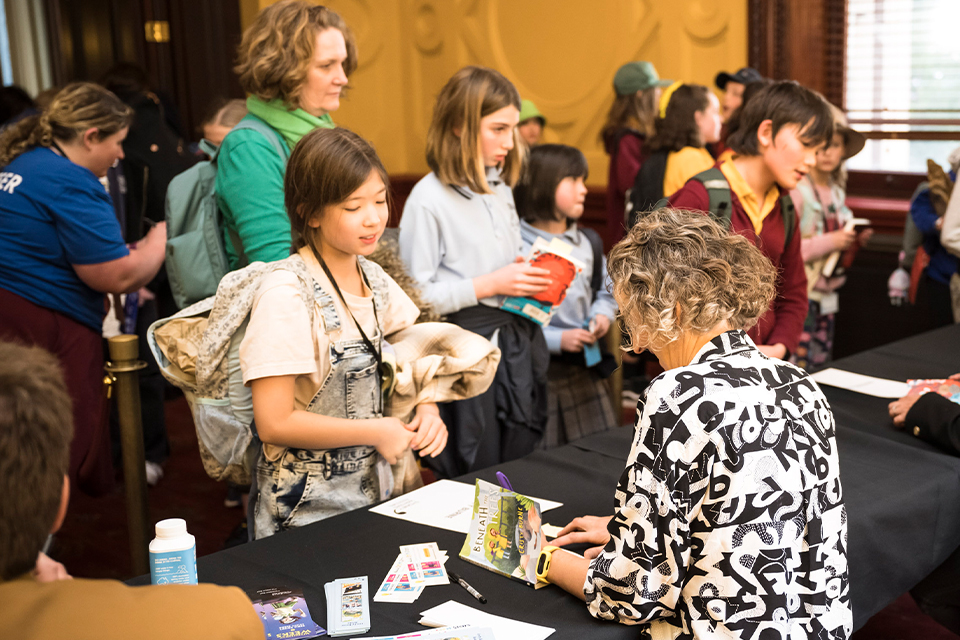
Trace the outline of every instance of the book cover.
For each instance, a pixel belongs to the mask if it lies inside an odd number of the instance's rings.
[[[916,379],[906,381],[910,389],[909,395],[922,395],[931,392],[937,393],[954,402],[960,404],[960,380],[952,379]]]
[[[471,524],[460,553],[462,559],[500,574],[537,586],[536,563],[541,550],[541,510],[539,504],[530,498],[477,478]]]
[[[307,604],[301,591],[283,588],[265,588],[257,591],[255,595],[258,599],[253,601],[254,609],[264,626],[265,636],[268,640],[277,640],[290,638],[307,639],[325,635],[326,631],[312,619]]]
[[[584,264],[569,255],[572,248],[569,244],[557,238],[549,242],[539,236],[534,243],[527,261],[530,265],[549,271],[552,284],[544,291],[532,296],[511,296],[506,298],[500,307],[505,310],[527,318],[543,326],[547,325],[565,298],[568,288],[584,268]]]

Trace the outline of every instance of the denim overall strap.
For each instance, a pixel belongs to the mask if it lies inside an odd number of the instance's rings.
[[[257,466],[258,502],[254,520],[256,538],[265,537],[286,529],[301,526],[347,511],[368,506],[388,497],[394,485],[391,468],[372,446],[352,446],[325,450],[288,448],[279,460],[270,462],[261,456]],[[325,332],[329,337],[330,371],[305,411],[334,418],[351,419],[371,419],[382,417],[380,380],[376,360],[362,340],[338,340],[341,323],[332,295],[314,282],[315,297],[324,321]],[[384,299],[384,279],[370,278],[375,301]],[[383,339],[379,332],[374,339]]]

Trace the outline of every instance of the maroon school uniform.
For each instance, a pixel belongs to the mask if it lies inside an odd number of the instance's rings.
[[[624,215],[626,191],[631,188],[642,164],[643,155],[644,137],[637,132],[630,130],[621,134],[618,141],[614,136],[606,142],[607,152],[611,158],[609,167],[606,203],[608,226],[607,236],[611,244],[618,242],[625,235]],[[611,148],[616,141],[616,148]]]
[[[755,231],[753,225],[735,191],[731,188],[731,231],[744,236],[762,252],[778,268],[777,294],[768,310],[748,333],[757,345],[783,344],[791,354],[798,346],[808,309],[806,276],[800,249],[799,217],[795,218],[795,226],[789,246],[785,247],[785,230],[779,199],[764,220],[759,237]],[[680,209],[707,211],[709,204],[708,192],[701,182],[690,180],[669,199],[670,205]]]

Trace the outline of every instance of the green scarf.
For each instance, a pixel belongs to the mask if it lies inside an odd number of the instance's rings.
[[[329,114],[318,117],[312,115],[299,108],[292,111],[282,100],[276,99],[266,102],[254,96],[249,96],[245,102],[250,113],[260,118],[281,134],[289,147],[293,149],[302,137],[316,128],[320,127],[332,129],[336,126]]]

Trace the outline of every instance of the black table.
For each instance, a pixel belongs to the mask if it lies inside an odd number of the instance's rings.
[[[314,618],[325,627],[324,583],[336,578],[367,575],[372,593],[379,585],[403,544],[434,541],[451,556],[447,566],[460,574],[490,601],[483,607],[457,585],[427,587],[415,604],[372,603],[372,636],[417,631],[420,612],[450,599],[496,614],[556,628],[555,638],[636,638],[636,628],[594,620],[581,602],[553,586],[537,591],[464,562],[457,557],[465,535],[397,520],[361,510],[198,559],[200,580],[251,590],[266,586],[302,587]],[[824,386],[837,418],[841,476],[848,513],[849,557],[855,628],[925,577],[960,545],[960,459],[943,454],[905,433],[893,430],[886,409],[888,401]],[[563,507],[544,513],[544,521],[561,526],[577,515],[612,513],[614,489],[629,451],[633,429],[624,428],[586,438],[564,447],[534,455],[459,479],[471,483],[476,476],[495,483],[495,470],[505,471],[518,491],[563,502]],[[896,379],[945,376],[960,371],[960,325],[908,339],[839,361],[835,366],[855,372]],[[132,582],[142,584],[149,580],[143,576]]]

